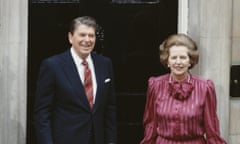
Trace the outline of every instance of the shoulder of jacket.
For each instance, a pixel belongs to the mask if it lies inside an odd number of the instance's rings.
[[[169,81],[169,74],[164,74],[166,75],[155,76],[151,76],[148,81],[152,83],[157,82],[165,81]]]

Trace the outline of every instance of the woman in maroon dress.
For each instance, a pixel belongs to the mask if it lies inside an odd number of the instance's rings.
[[[220,137],[219,126],[216,110],[216,95],[214,85],[212,81],[203,79],[190,73],[189,74],[189,69],[193,68],[198,62],[199,55],[197,46],[191,38],[184,34],[175,34],[167,38],[160,46],[160,59],[161,63],[170,69],[170,73],[168,74],[157,77],[151,77],[148,82],[147,98],[143,122],[145,127],[145,131],[144,138],[141,142],[141,144],[226,144],[225,140]]]

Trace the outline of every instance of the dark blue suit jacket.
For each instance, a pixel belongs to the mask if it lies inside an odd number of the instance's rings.
[[[103,56],[91,53],[95,69],[95,73],[97,82],[97,89],[95,103],[92,112],[85,94],[83,85],[74,62],[69,49],[67,51],[58,55],[49,58],[43,61],[41,65],[35,100],[34,111],[34,122],[38,144],[88,144],[88,134],[92,126],[94,131],[95,143],[100,144],[116,143],[116,107],[114,90],[112,64],[110,59]]]

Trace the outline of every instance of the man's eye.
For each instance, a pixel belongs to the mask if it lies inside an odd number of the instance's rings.
[[[84,37],[86,35],[81,33],[80,32],[79,36]]]
[[[89,37],[94,38],[96,36],[92,34],[93,35],[89,35]]]

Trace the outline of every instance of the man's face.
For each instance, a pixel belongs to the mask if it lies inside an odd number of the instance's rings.
[[[96,40],[95,29],[92,27],[85,25],[81,24],[77,26],[73,33],[73,34],[69,32],[68,36],[69,40],[69,41],[72,45],[72,46],[77,54],[82,58],[84,59],[85,58],[90,54],[93,49],[95,45]]]

